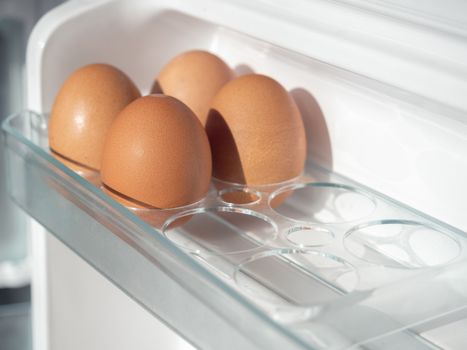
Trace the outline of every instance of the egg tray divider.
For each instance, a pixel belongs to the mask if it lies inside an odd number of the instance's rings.
[[[88,258],[81,248],[69,243],[48,219],[41,219],[48,208],[55,211],[54,217],[64,216],[61,225],[80,225],[80,219],[61,211],[63,200],[82,210],[123,240],[137,249],[147,258],[156,262],[160,257],[134,246],[135,239],[143,245],[153,245],[155,236],[172,249],[172,259],[176,256],[185,262],[198,263],[202,270],[208,270],[229,288],[303,340],[315,347],[340,348],[347,341],[336,341],[334,332],[316,339],[316,326],[337,330],[344,334],[352,317],[371,328],[354,338],[352,342],[366,344],[401,329],[412,338],[418,338],[410,327],[463,309],[467,303],[465,264],[467,239],[465,233],[418,212],[351,180],[312,164],[304,175],[285,183],[266,186],[246,186],[214,180],[207,197],[197,203],[184,207],[167,210],[126,209],[50,156],[47,144],[47,117],[27,111],[7,118],[3,125],[8,152],[10,193],[13,199],[65,243],[101,271],[99,263]],[[31,205],[38,185],[59,194],[54,203],[43,191],[43,206]],[[145,232],[152,231],[151,235],[130,237],[127,226],[119,227],[119,220],[127,222],[128,217],[134,225],[144,226]],[[431,287],[432,297],[451,301],[440,305],[430,305],[432,299],[417,300],[415,293],[419,292]],[[411,306],[422,310],[415,314],[395,312],[394,306],[411,299]],[[27,170],[25,166],[42,171],[41,179]],[[130,212],[159,228],[153,229],[135,217]],[[382,321],[383,327],[370,327],[370,322]],[[97,174],[82,174],[95,181]],[[232,203],[232,198],[242,200],[243,204]],[[28,179],[29,175],[36,176],[35,180]]]

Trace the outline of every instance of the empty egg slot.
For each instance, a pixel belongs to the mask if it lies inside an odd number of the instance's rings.
[[[328,244],[332,242],[335,238],[334,233],[330,230],[326,228],[317,226],[309,225],[303,225],[299,226],[295,226],[286,231],[286,236],[287,240],[294,245],[301,248],[323,246]]]
[[[339,257],[319,251],[286,249],[278,251],[271,251],[259,254],[239,265],[235,271],[234,278],[238,286],[247,292],[259,298],[276,303],[280,300],[285,304],[303,307],[308,307],[326,303],[339,298],[342,294],[347,294],[356,288],[359,279],[356,271],[351,264]]]
[[[376,208],[376,201],[365,192],[350,186],[341,184],[321,182],[314,182],[312,183],[302,183],[286,186],[274,192],[271,196],[269,200],[270,207],[278,214],[294,221],[315,223],[322,224],[337,224],[350,222],[363,219],[370,216]]]
[[[457,258],[461,250],[459,242],[453,237],[435,228],[419,222],[407,220],[382,220],[359,225],[349,230],[344,236],[344,245],[349,252],[360,259],[371,263],[394,268],[423,268],[447,264]]]
[[[174,243],[186,250],[192,253],[201,255],[206,254],[222,255],[223,254],[237,254],[256,250],[276,238],[278,230],[276,224],[265,215],[247,209],[227,207],[215,207],[213,208],[204,208],[196,209],[184,212],[171,218],[163,225],[162,230],[163,234]]]

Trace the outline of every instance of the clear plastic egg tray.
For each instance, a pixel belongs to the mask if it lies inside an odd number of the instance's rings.
[[[97,173],[76,174],[51,156],[47,144],[47,117],[26,111],[8,118],[3,125],[8,153],[10,191],[13,199],[62,241],[149,310],[176,327],[189,324],[194,332],[228,331],[226,348],[257,348],[285,346],[289,349],[337,349],[353,347],[381,348],[388,344],[414,349],[435,347],[420,335],[426,330],[457,318],[466,309],[467,291],[467,239],[464,233],[341,176],[310,163],[304,176],[283,183],[266,186],[247,186],[214,180],[206,198],[189,206],[167,210],[149,210],[124,207],[109,197],[101,189]]]
[[[336,175],[319,169],[287,183],[269,186],[245,186],[215,182],[207,198],[192,206],[177,209],[171,212],[161,229],[161,234],[233,284],[237,290],[265,307],[273,317],[280,320],[284,314],[286,322],[301,321],[324,306],[352,292],[370,290],[411,276],[424,269],[448,264],[462,258],[465,244],[462,238],[425,218],[407,210],[373,192]],[[155,212],[142,214],[146,219],[157,218],[159,213]],[[141,210],[134,210],[137,214],[141,215]]]

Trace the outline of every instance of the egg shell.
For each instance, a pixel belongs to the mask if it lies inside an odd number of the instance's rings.
[[[100,170],[105,137],[113,121],[121,110],[133,100],[140,97],[140,93],[134,84],[123,72],[112,66],[105,64],[90,64],[79,69],[70,75],[64,83],[55,99],[52,109],[49,124],[49,144],[51,149],[58,154],[75,162],[96,170]]]
[[[213,161],[213,176],[223,181],[252,185],[259,185],[272,184],[289,180],[299,176],[303,171],[306,158],[306,139],[303,121],[298,108],[289,93],[276,81],[266,76],[257,74],[249,74],[235,79],[225,85],[214,98],[206,125],[206,129],[211,146]]]
[[[198,119],[186,105],[173,97],[162,95],[150,95],[135,100],[122,111],[112,125],[106,139],[101,170],[102,182],[112,190],[139,203],[155,208],[173,208],[196,202],[204,197],[209,190],[212,166],[210,147],[205,131]]]
[[[169,218],[186,210],[194,209],[198,203],[191,205],[168,209],[158,209],[148,206],[125,197],[102,185],[102,190],[110,197],[116,200],[126,207],[135,215],[139,217],[150,225],[160,229]],[[175,223],[170,226],[175,227],[184,224],[190,220],[192,216],[188,215],[180,219]]]
[[[190,107],[200,120],[203,125],[205,124],[210,105],[213,98],[223,85],[233,78],[233,72],[225,62],[217,56],[206,51],[194,50],[178,55],[165,66],[164,66],[152,88],[152,93],[163,93],[175,97],[183,102]]]

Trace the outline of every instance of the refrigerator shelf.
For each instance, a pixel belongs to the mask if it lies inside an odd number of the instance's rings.
[[[247,187],[213,180],[209,195],[198,203],[185,207],[167,210],[146,210],[125,208],[101,191],[97,174],[83,174],[89,181],[57,161],[48,151],[47,116],[27,111],[6,118],[3,127],[6,143],[10,194],[14,201],[70,248],[130,296],[196,346],[205,349],[217,348],[230,349],[282,348],[293,349],[340,349],[360,345],[370,348],[377,348],[388,341],[416,349],[431,348],[429,342],[418,335],[418,327],[448,322],[467,306],[467,238],[465,233],[418,212],[364,186],[312,163],[303,176],[285,183],[268,186]]]

